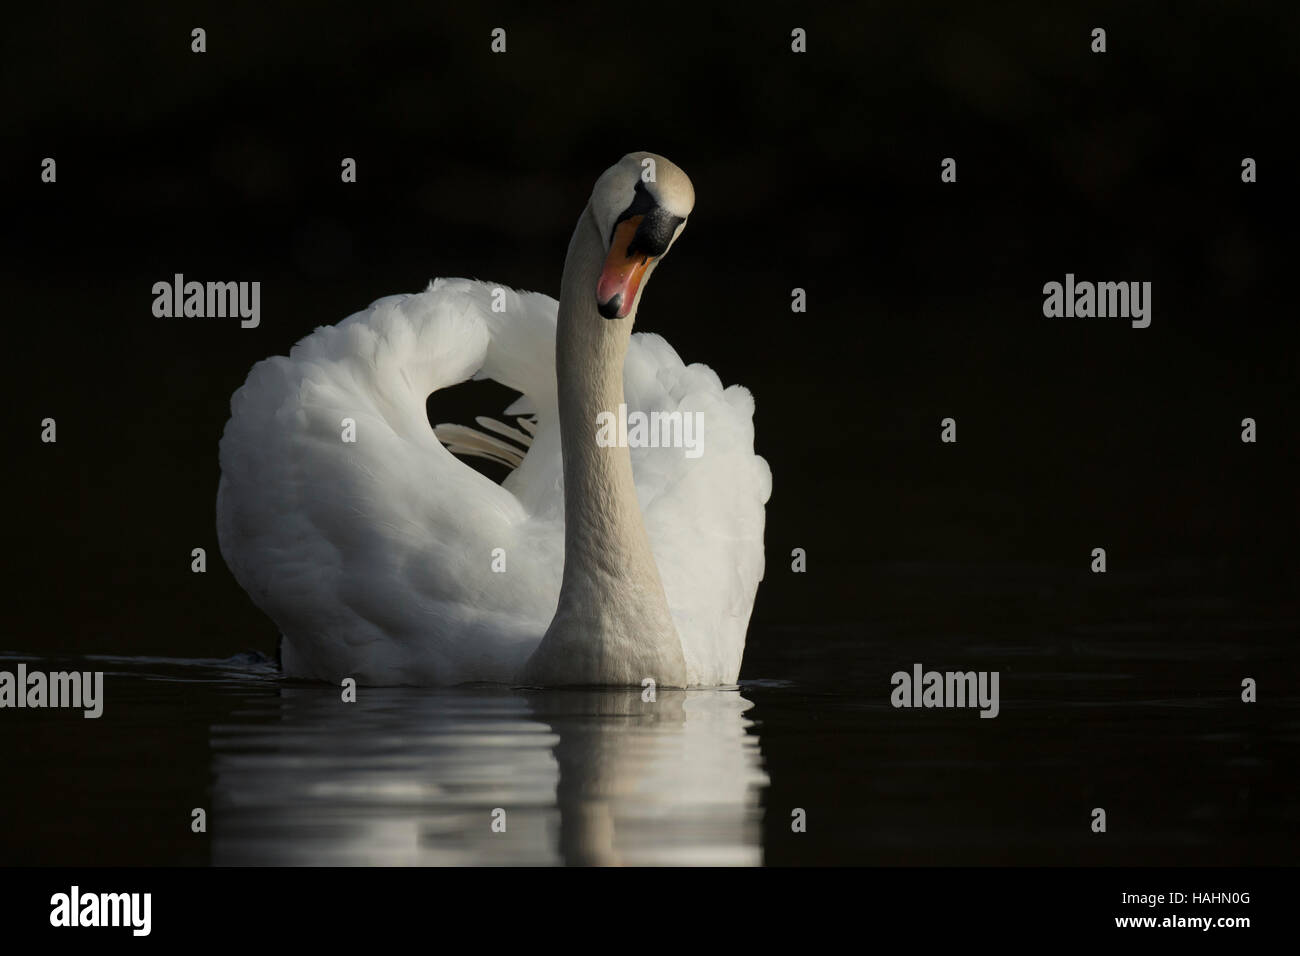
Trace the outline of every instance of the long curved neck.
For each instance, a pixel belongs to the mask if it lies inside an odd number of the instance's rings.
[[[529,664],[529,674],[546,683],[639,685],[646,676],[663,686],[685,686],[685,663],[638,503],[629,450],[626,446],[603,446],[597,441],[599,413],[616,413],[624,401],[623,369],[635,312],[623,319],[606,320],[596,310],[595,291],[604,258],[604,244],[588,207],[579,220],[569,245],[561,287],[557,327],[556,364],[564,478],[565,518],[565,565],[556,616]]]
[[[569,245],[560,296],[557,331],[556,364],[565,487],[566,587],[576,574],[620,573],[651,553],[637,499],[629,450],[625,447],[601,447],[596,440],[599,413],[615,413],[624,401],[623,368],[636,312],[623,319],[606,320],[597,312],[594,292],[603,262],[603,245],[592,217],[587,212],[580,220]],[[644,570],[658,576],[652,559]]]

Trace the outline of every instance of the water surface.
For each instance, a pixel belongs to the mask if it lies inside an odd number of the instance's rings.
[[[1233,618],[1193,602],[1158,606],[1145,617],[1041,629],[1022,595],[1020,628],[993,640],[990,624],[878,619],[871,630],[831,625],[765,630],[758,639],[774,677],[744,680],[737,689],[659,693],[652,703],[638,690],[577,691],[484,686],[437,689],[360,687],[356,703],[343,703],[340,687],[283,680],[274,662],[258,653],[215,659],[0,654],[0,665],[105,671],[104,717],[86,721],[79,711],[0,711],[0,753],[7,773],[0,794],[0,864],[612,864],[1261,864],[1297,862],[1294,773],[1300,741],[1300,701],[1290,680],[1298,654],[1288,619]],[[973,710],[902,710],[889,706],[890,674],[916,661],[933,668],[995,669],[1001,672],[1000,715],[990,721]],[[1248,673],[1260,681],[1260,703],[1242,703],[1238,683]],[[1095,835],[1089,825],[1094,807],[1107,809],[1108,832]],[[195,807],[207,811],[207,832],[190,830]]]

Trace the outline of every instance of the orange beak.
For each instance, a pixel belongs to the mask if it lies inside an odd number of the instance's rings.
[[[606,261],[596,287],[596,302],[601,315],[608,319],[625,318],[632,310],[642,279],[653,258],[645,253],[629,253],[637,230],[644,217],[637,214],[617,224]]]

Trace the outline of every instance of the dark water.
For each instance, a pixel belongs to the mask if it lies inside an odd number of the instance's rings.
[[[511,54],[486,60],[486,26],[473,5],[409,4],[397,20],[342,2],[313,4],[313,14],[227,3],[204,12],[212,50],[191,56],[188,19],[34,3],[6,52],[5,115],[3,257],[9,428],[2,482],[8,542],[0,664],[107,671],[105,715],[0,710],[0,863],[703,862],[786,864],[1296,864],[1300,735],[1294,214],[1284,200],[1295,77],[1296,3],[1228,5],[1063,5],[1018,0],[1000,5],[870,5],[858,15],[800,5],[811,53],[790,57],[788,5],[752,3],[711,30],[682,30],[676,17],[640,17],[634,71],[622,20],[510,15]],[[767,515],[768,560],[738,690],[672,695],[550,693],[504,688],[365,690],[345,706],[337,688],[284,683],[267,660],[277,635],[222,566],[213,529],[217,440],[249,366],[388,293],[419,290],[435,275],[472,275],[557,294],[563,250],[596,175],[626,148],[662,150],[691,172],[700,200],[682,247],[656,276],[638,325],[756,395],[756,443],[776,476]],[[1156,283],[1153,326],[1044,318],[1040,290],[1065,275]],[[892,709],[889,676],[914,665],[1000,672],[1001,715]],[[262,324],[154,318],[151,286],[175,275],[264,282]],[[505,407],[456,388],[436,420],[467,422]],[[361,150],[361,180],[340,190],[338,159]],[[636,108],[611,110],[609,84],[635,87]],[[960,157],[961,185],[940,185],[937,162]],[[1109,26],[1113,51],[1091,55],[1088,32]],[[792,321],[790,289],[807,289],[810,313]],[[1090,575],[1089,552],[1106,545],[1112,571]],[[35,163],[54,153],[58,185],[40,182]],[[1239,182],[1239,160],[1259,157],[1260,182]],[[940,443],[938,424],[960,419],[960,443]],[[58,418],[57,444],[35,440],[45,416]],[[1239,440],[1244,416],[1259,419],[1259,442]],[[192,548],[207,548],[209,572],[191,574]],[[1258,703],[1239,700],[1244,677],[1259,681]],[[1105,835],[1088,829],[1094,807],[1108,811]],[[807,550],[807,574],[790,571],[792,548]],[[207,809],[207,833],[190,832],[194,807]]]
[[[338,688],[283,681],[271,660],[256,653],[225,659],[0,656],[0,670],[17,665],[105,671],[104,717],[88,721],[75,711],[0,712],[0,749],[6,772],[0,799],[0,864],[803,864],[1264,864],[1297,862],[1294,774],[1300,723],[1293,621],[1252,618],[1206,594],[1148,601],[1146,618],[1040,629],[1022,584],[1015,637],[992,641],[987,620],[937,630],[933,614],[856,626],[756,629],[750,640],[767,674],[726,690],[659,693],[650,703],[637,691],[556,691],[488,686],[433,690],[361,688],[356,703],[343,703]],[[889,674],[915,662],[938,669],[998,669],[1001,714],[981,720],[975,710],[905,710],[889,706]],[[1242,703],[1238,686],[1245,675],[1259,680],[1260,702]],[[191,833],[191,810],[207,810],[207,833]],[[1094,807],[1107,810],[1107,833],[1089,830]],[[794,809],[806,811],[807,831],[791,831]],[[505,833],[491,827],[496,809],[504,810]],[[996,604],[998,589],[986,581],[981,593]],[[905,568],[898,573],[899,596],[909,587]]]

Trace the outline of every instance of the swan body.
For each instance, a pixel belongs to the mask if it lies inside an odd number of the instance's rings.
[[[683,226],[694,196],[684,175],[662,157],[635,152],[602,176],[571,240],[559,299],[465,279],[435,279],[423,293],[385,297],[334,326],[320,327],[284,355],[258,362],[235,395],[221,443],[217,525],[221,550],[236,579],[282,632],[282,665],[288,676],[372,684],[452,684],[472,681],[639,685],[647,677],[669,687],[732,685],[738,676],[750,614],[763,569],[764,506],[772,484],[767,462],[753,453],[753,397],[700,364],[686,365],[660,335],[630,332],[644,284]],[[506,413],[535,416],[528,452],[500,486],[459,460],[436,436],[425,413],[427,395],[484,376],[522,393]],[[680,447],[605,447],[596,441],[596,415],[623,402],[630,412],[703,413],[703,454],[689,458]],[[653,195],[633,183],[646,156],[659,164]]]

